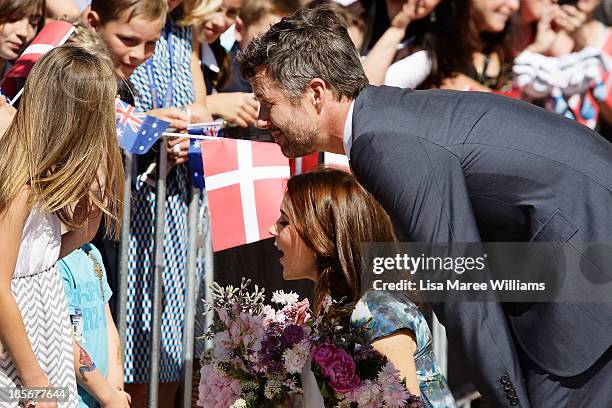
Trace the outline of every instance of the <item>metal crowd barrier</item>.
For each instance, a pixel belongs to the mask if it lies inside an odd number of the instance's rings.
[[[199,297],[211,301],[210,287],[214,280],[212,241],[210,231],[210,218],[206,191],[192,188],[190,192],[188,216],[189,237],[187,276],[185,304],[185,320],[183,338],[183,407],[190,408],[192,391],[196,306]],[[162,282],[163,262],[163,244],[165,225],[167,156],[166,151],[167,142],[165,137],[160,144],[157,168],[153,289],[153,311],[151,317],[151,329],[148,407],[153,408],[158,407],[161,347]],[[117,310],[117,324],[123,350],[125,348],[127,325],[127,293],[130,219],[133,176],[138,158],[130,154],[125,154],[125,190],[120,249],[120,264],[118,284],[119,303]],[[434,315],[432,323],[433,347],[443,374],[447,377],[447,342],[444,328]],[[202,263],[205,293],[198,295],[197,266]],[[469,408],[472,398],[466,398],[458,407]],[[206,326],[211,322],[212,314],[206,315]]]
[[[209,288],[214,279],[213,272],[212,246],[210,232],[210,220],[206,192],[194,188],[190,191],[188,217],[189,238],[186,291],[185,300],[185,319],[183,337],[183,407],[190,407],[191,401],[194,353],[196,306],[198,297],[210,298]],[[149,380],[148,407],[154,408],[158,406],[161,350],[162,280],[163,266],[163,244],[165,228],[166,186],[167,161],[166,148],[167,142],[165,138],[160,143],[157,170],[155,217],[155,231],[153,285],[153,308],[151,318],[151,339],[149,349]],[[122,348],[125,350],[127,326],[127,295],[131,201],[134,170],[137,162],[137,156],[125,153],[125,189],[121,235],[119,263],[117,322]],[[198,295],[197,267],[199,263],[203,265],[206,293]]]

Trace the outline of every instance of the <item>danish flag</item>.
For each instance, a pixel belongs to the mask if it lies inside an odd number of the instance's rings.
[[[268,229],[278,218],[289,172],[288,159],[284,157],[276,143],[256,142],[241,140],[220,138],[216,140],[201,140],[202,153],[204,164],[205,182],[211,215],[213,251],[218,251],[269,238]]]
[[[292,176],[305,173],[317,169],[319,162],[319,152],[315,152],[305,156],[289,159],[290,171],[290,175]]]

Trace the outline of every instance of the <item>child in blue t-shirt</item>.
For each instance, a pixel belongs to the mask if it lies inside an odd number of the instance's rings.
[[[111,315],[108,303],[112,293],[107,281],[106,274],[99,251],[91,244],[86,244],[59,261],[57,265],[64,284],[70,317],[74,332],[74,337],[81,351],[78,364],[77,380],[83,379],[78,386],[79,402],[81,407],[99,407],[101,403],[106,405],[110,400],[130,400],[126,393],[122,398],[119,394],[123,394],[123,365],[118,332]]]

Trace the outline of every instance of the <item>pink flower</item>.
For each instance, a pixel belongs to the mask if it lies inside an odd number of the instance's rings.
[[[336,391],[340,393],[346,393],[360,386],[360,380],[355,371],[355,364],[351,355],[349,355],[344,349],[337,349],[331,361],[328,361],[321,365],[322,373],[324,377],[328,380],[330,386]]]
[[[322,367],[326,366],[330,362],[332,361],[335,355],[337,350],[338,350],[336,346],[330,343],[326,342],[318,346],[314,349],[313,356],[314,361]]]
[[[229,316],[227,312],[226,308],[222,307],[218,307],[220,308],[216,308],[216,311],[220,320],[221,320],[227,328],[228,323],[229,325],[230,320]]]
[[[310,318],[309,307],[310,307],[308,299],[303,299],[303,300],[295,304],[296,309],[295,324],[298,325],[302,325]]]
[[[211,365],[203,365],[200,371],[201,375],[199,386],[199,398],[196,405],[206,408],[226,408],[230,406],[239,398],[240,386],[240,381],[236,379],[232,379],[224,376],[217,373]]]

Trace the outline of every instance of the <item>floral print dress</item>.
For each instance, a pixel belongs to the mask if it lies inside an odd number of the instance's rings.
[[[415,362],[422,400],[426,408],[442,408],[457,407],[454,399],[448,387],[445,377],[441,374],[433,349],[431,332],[425,319],[415,304],[404,294],[381,291],[370,291],[365,293],[356,305],[351,317],[351,326],[364,328],[369,341],[373,341],[379,338],[387,336],[403,329],[409,330],[415,335],[417,346],[413,356]]]

